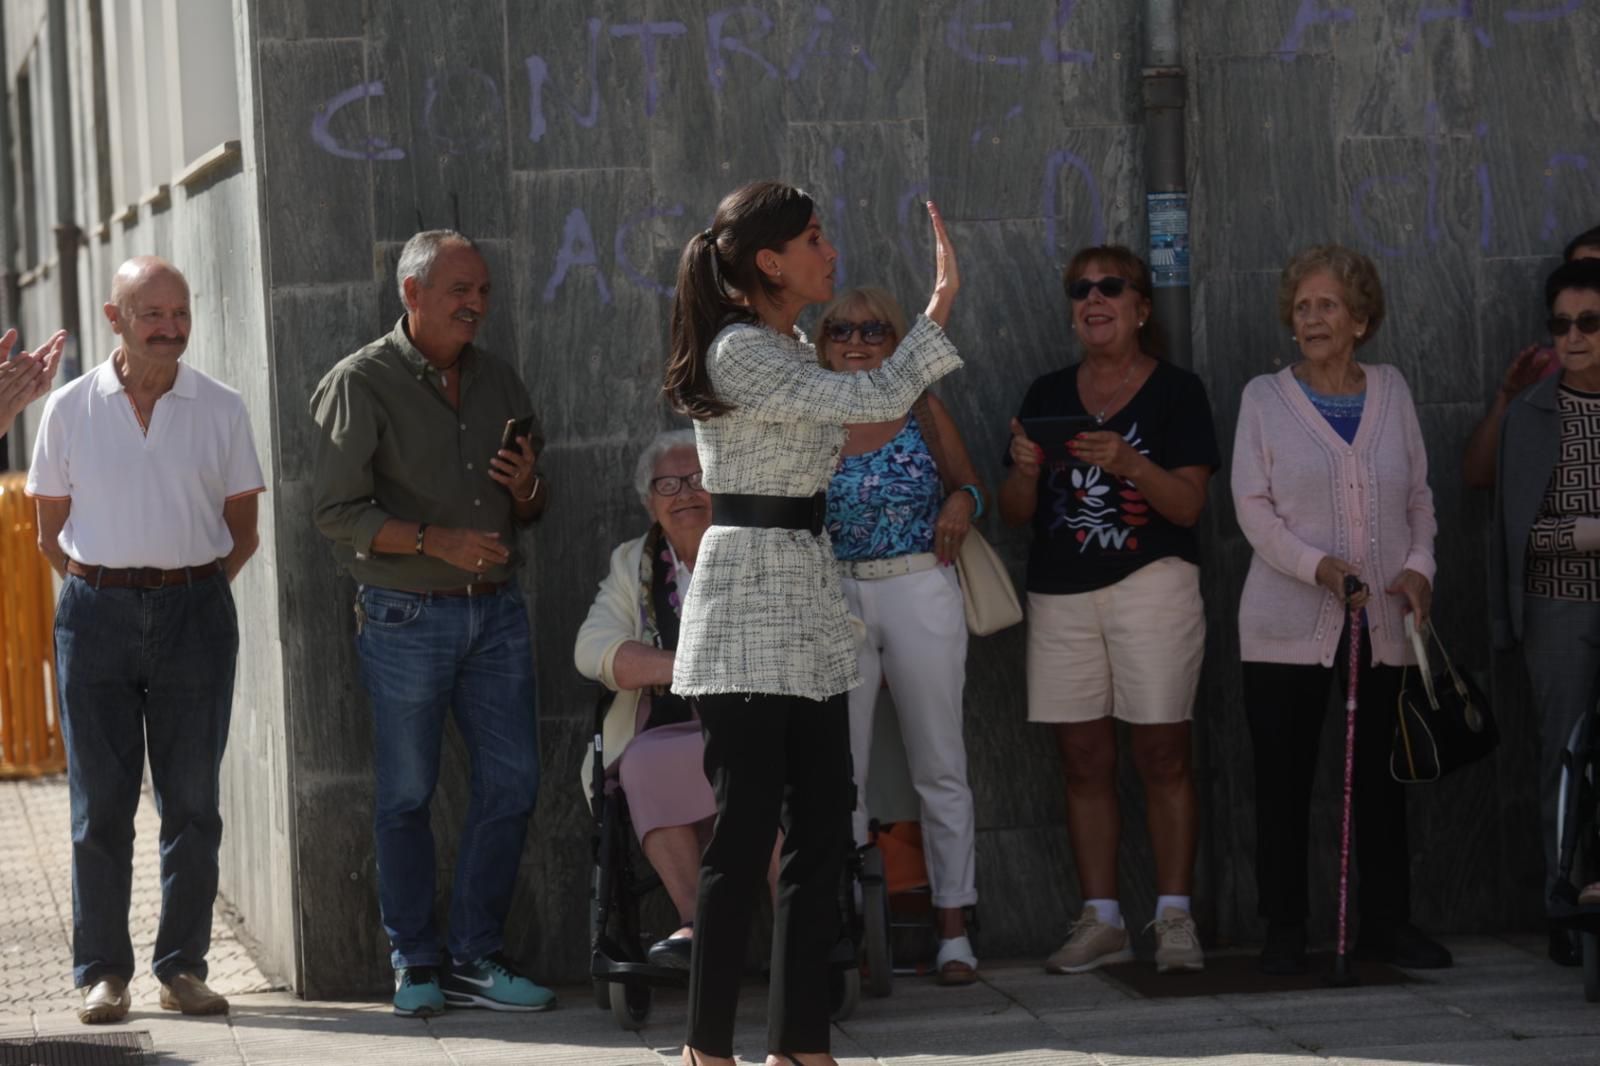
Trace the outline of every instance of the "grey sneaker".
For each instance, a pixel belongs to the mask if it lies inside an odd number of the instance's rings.
[[[1046,972],[1058,974],[1071,974],[1087,972],[1105,964],[1132,960],[1133,956],[1127,930],[1101,922],[1092,907],[1086,907],[1071,928],[1068,941],[1045,961]]]
[[[1148,926],[1154,928],[1157,945],[1155,956],[1157,972],[1161,974],[1177,972],[1196,972],[1204,969],[1204,956],[1198,940],[1196,927],[1191,913],[1169,906]]]

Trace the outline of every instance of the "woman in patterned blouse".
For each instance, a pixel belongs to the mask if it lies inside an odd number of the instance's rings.
[[[1541,725],[1540,792],[1548,891],[1556,889],[1557,807],[1562,754],[1574,725],[1600,701],[1600,260],[1578,260],[1561,265],[1545,284],[1550,329],[1562,371],[1521,391],[1508,407],[1501,435],[1496,490],[1496,521],[1491,553],[1494,633],[1499,647],[1521,640]],[[1551,957],[1573,959],[1562,932],[1551,930]],[[1600,885],[1589,885],[1580,897],[1587,903],[1600,903]]]
[[[854,832],[857,843],[868,843],[866,792],[872,730],[880,679],[885,679],[893,696],[912,779],[921,802],[921,819],[940,943],[935,967],[941,984],[970,984],[976,979],[977,961],[967,937],[964,908],[976,905],[974,815],[962,729],[967,634],[962,594],[952,565],[973,521],[987,507],[987,495],[960,434],[942,402],[930,392],[910,412],[895,419],[848,426],[842,461],[829,486],[827,527],[839,565],[846,601],[868,630],[857,657],[864,680],[849,695],[851,749],[857,792]],[[894,297],[880,288],[848,289],[823,312],[818,343],[819,360],[834,371],[863,372],[879,368],[906,330],[905,317]]]
[[[672,690],[693,700],[706,736],[705,766],[717,803],[715,830],[701,862],[684,1063],[732,1062],[732,1028],[751,914],[780,818],[785,834],[772,946],[768,1063],[831,1064],[827,962],[838,929],[837,893],[853,804],[845,694],[859,682],[854,639],[823,519],[824,491],[846,440],[843,425],[902,416],[929,385],[962,364],[943,329],[959,284],[953,250],[934,205],[928,204],[936,245],[936,280],[927,309],[880,368],[859,374],[835,374],[818,366],[814,348],[794,327],[805,307],[832,299],[835,252],[824,236],[809,195],[777,182],[744,185],[723,199],[711,227],[690,240],[679,261],[665,389],[675,407],[693,418],[706,489],[712,493],[714,523],[703,539],[695,578],[683,607]]]

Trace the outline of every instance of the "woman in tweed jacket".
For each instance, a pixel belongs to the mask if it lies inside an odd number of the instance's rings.
[[[745,186],[723,198],[711,227],[688,242],[679,263],[666,389],[676,408],[694,418],[705,487],[713,494],[713,516],[683,612],[672,690],[694,699],[706,736],[705,766],[717,801],[717,825],[702,860],[684,1063],[732,1062],[732,1029],[750,919],[780,819],[786,834],[774,924],[769,1005],[769,1063],[829,1064],[828,957],[838,932],[836,894],[854,806],[845,694],[858,683],[854,637],[822,519],[824,494],[845,440],[844,424],[899,418],[929,385],[962,364],[942,329],[959,284],[954,255],[934,205],[928,204],[937,246],[935,287],[927,309],[878,370],[844,376],[822,368],[795,322],[805,307],[832,298],[835,251],[822,234],[810,197],[790,186],[764,181]]]

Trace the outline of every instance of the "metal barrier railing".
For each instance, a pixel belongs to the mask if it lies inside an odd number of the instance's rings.
[[[53,649],[54,589],[51,569],[38,548],[34,503],[24,495],[25,474],[0,474],[0,778],[33,777],[62,771],[67,763],[61,734]]]

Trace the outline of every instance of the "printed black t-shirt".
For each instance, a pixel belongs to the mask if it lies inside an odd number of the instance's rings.
[[[1047,594],[1081,593],[1107,587],[1159,558],[1174,556],[1199,564],[1196,531],[1172,523],[1157,513],[1133,484],[1093,466],[1051,463],[1041,467],[1026,585],[1029,591]],[[1221,463],[1212,415],[1204,385],[1194,373],[1158,361],[1154,372],[1123,409],[1107,420],[1103,429],[1120,433],[1133,447],[1167,470],[1200,465],[1214,471]],[[1076,387],[1077,364],[1037,378],[1028,389],[1018,413],[1019,419],[1087,414]],[[1009,450],[1002,461],[1011,466]]]

